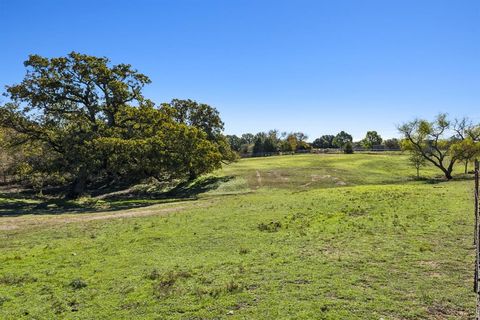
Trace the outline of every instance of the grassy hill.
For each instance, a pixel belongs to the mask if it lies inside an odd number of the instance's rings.
[[[416,181],[404,155],[356,155],[303,155],[244,159],[184,188],[186,192],[194,190],[196,200],[161,203],[157,200],[141,200],[142,207],[124,211],[122,206],[136,200],[115,200],[103,202],[99,206],[65,213],[42,204],[39,200],[3,199],[4,215],[0,220],[0,318],[7,319],[362,319],[466,319],[474,317],[475,298],[472,292],[473,241],[472,182],[468,180],[444,181],[437,179],[438,172],[429,166],[423,170],[424,180]]]
[[[393,184],[411,181],[416,174],[415,169],[410,166],[407,155],[397,154],[356,154],[352,155],[334,154],[311,155],[298,155],[243,159],[243,160],[228,166],[219,172],[220,175],[229,175],[244,179],[250,188],[255,189],[259,187],[288,188],[292,189],[303,188],[330,187],[349,185],[380,184]],[[441,172],[430,164],[421,170],[422,177],[429,179],[441,176]]]

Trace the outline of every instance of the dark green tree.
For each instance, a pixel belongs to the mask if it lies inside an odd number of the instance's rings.
[[[244,144],[253,144],[255,141],[255,137],[254,135],[250,133],[245,133],[247,134],[242,134],[241,139],[241,143]]]
[[[334,148],[333,139],[334,141],[335,136],[331,135],[324,135],[319,138],[315,139],[312,144],[313,147],[316,148],[324,149],[329,148]]]
[[[348,141],[347,141],[343,147],[343,150],[345,154],[352,154],[354,153],[353,146],[352,142]]]
[[[253,155],[263,155],[264,151],[265,153],[265,149],[264,147],[266,138],[266,134],[262,132],[255,134],[255,136],[253,150]]]
[[[292,151],[292,152],[296,151],[297,148],[300,142],[295,134],[290,134],[286,137],[285,142],[286,142],[285,145],[287,147],[285,151]]]
[[[215,124],[208,128],[202,122],[210,110],[202,106],[201,110],[189,119],[196,122],[183,122],[178,120],[185,114],[158,109],[142,96],[142,89],[151,80],[127,64],[112,65],[107,58],[90,56],[73,52],[65,57],[47,58],[32,54],[25,63],[27,74],[21,83],[7,87],[6,95],[11,101],[0,107],[0,125],[18,133],[17,144],[31,143],[49,157],[43,157],[41,161],[29,161],[31,176],[43,173],[57,173],[70,183],[69,197],[77,197],[83,193],[89,182],[102,181],[137,180],[151,175],[163,179],[187,176],[192,170],[198,174],[218,168],[225,154],[220,146],[228,148],[228,143],[223,144],[210,138],[216,136],[222,128],[220,120],[215,118]]]
[[[383,140],[379,134],[375,131],[368,131],[366,134],[365,138],[362,140],[362,144],[365,148],[370,149],[372,149],[374,146],[381,145],[381,144]]]
[[[226,163],[236,160],[236,154],[232,150],[227,138],[223,134],[224,124],[221,119],[218,110],[208,104],[200,103],[189,99],[185,100],[178,99],[174,99],[168,104],[165,103],[161,105],[161,110],[172,116],[177,123],[197,128],[205,133],[208,140],[218,147],[218,151],[222,156],[222,160]],[[198,177],[199,173],[193,166],[188,177],[192,180]]]
[[[227,135],[226,138],[232,150],[239,152],[242,146],[242,139],[235,135]]]
[[[338,148],[344,149],[345,145],[349,142],[352,143],[353,139],[352,136],[344,131],[341,131],[341,132],[337,134],[333,140],[333,145]]]
[[[385,148],[389,150],[399,150],[400,148],[400,142],[398,139],[394,138],[390,139],[388,139],[384,140],[383,145],[384,143]]]
[[[189,126],[193,126],[198,128],[205,132],[210,141],[215,141],[223,137],[222,133],[224,128],[224,124],[221,119],[218,110],[207,104],[197,102],[189,99],[185,100],[177,99],[173,99],[170,103],[166,104],[167,103],[162,104],[162,108],[173,117],[173,119],[179,123],[185,124]]]

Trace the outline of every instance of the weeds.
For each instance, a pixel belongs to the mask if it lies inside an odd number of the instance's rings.
[[[251,251],[247,248],[242,247],[242,248],[239,249],[239,254],[244,255],[250,252]]]
[[[267,224],[263,223],[258,224],[257,229],[263,232],[277,232],[281,229],[282,225],[279,221],[273,221]]]
[[[171,271],[161,274],[157,269],[153,269],[147,277],[151,280],[158,280],[153,285],[153,293],[156,298],[161,298],[166,296],[170,294],[173,290],[175,285],[179,280],[188,278],[192,277],[190,273],[186,271]]]
[[[87,283],[83,280],[79,278],[71,281],[69,285],[72,289],[77,290],[87,287]]]
[[[242,291],[242,287],[237,283],[232,280],[230,280],[226,285],[226,292],[231,293],[238,292]]]
[[[6,302],[10,301],[11,299],[8,297],[4,296],[0,296],[0,307]]]
[[[23,285],[25,283],[37,282],[37,279],[28,275],[29,274],[20,275],[8,274],[0,277],[0,284],[15,286]]]

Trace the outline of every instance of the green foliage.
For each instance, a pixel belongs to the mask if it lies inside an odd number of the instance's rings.
[[[221,155],[221,160],[226,162],[235,161],[237,157],[233,150],[232,146],[226,136],[222,134],[224,127],[224,125],[217,110],[209,105],[202,103],[198,103],[190,99],[186,100],[174,99],[168,104],[165,103],[161,105],[161,111],[173,118],[176,123],[199,129],[202,132],[206,134],[206,139],[216,146],[218,151]],[[199,175],[194,174],[191,178],[194,178]]]
[[[284,132],[281,133],[277,130],[271,130],[267,132],[260,132],[255,135],[249,134],[251,133],[243,134],[240,139],[236,136],[227,136],[227,139],[232,150],[236,150],[242,155],[251,155],[256,156],[273,155],[279,152],[293,153],[299,151],[311,150],[311,145],[307,142],[308,136],[301,132],[294,132],[290,133]]]
[[[52,177],[59,177],[65,182],[71,183],[70,196],[77,197],[83,193],[89,182],[110,184],[120,182],[137,182],[150,176],[162,180],[193,178],[219,168],[222,161],[234,161],[236,157],[222,133],[223,125],[217,110],[207,105],[190,100],[175,100],[158,108],[149,100],[143,99],[142,88],[151,81],[127,64],[111,65],[109,59],[89,56],[72,52],[68,56],[49,59],[32,54],[25,63],[28,70],[23,81],[19,84],[7,87],[7,94],[11,101],[0,108],[0,125],[17,133],[15,144],[29,144],[26,154],[22,174],[28,175],[39,189]]]
[[[230,146],[233,151],[240,152],[243,142],[242,144],[242,139],[235,135],[227,135],[226,138]]]
[[[478,125],[467,125],[467,121],[459,122],[457,121],[452,125],[448,119],[446,114],[439,114],[434,121],[430,122],[422,119],[417,119],[402,125],[398,128],[404,139],[401,143],[403,150],[406,150],[418,157],[422,156],[429,162],[441,170],[447,179],[452,179],[452,174],[455,163],[469,155],[475,156],[475,145],[477,142],[470,137],[470,143],[467,139],[469,134],[477,132]],[[452,129],[457,135],[445,137]]]
[[[344,153],[347,154],[353,154],[354,152],[352,142],[348,141],[347,141],[343,148]]]
[[[383,140],[379,134],[375,131],[368,131],[366,134],[365,138],[362,141],[363,146],[368,149],[372,149],[375,146],[381,145],[381,144]]]
[[[343,149],[347,144],[348,142],[352,143],[353,139],[352,136],[344,131],[341,131],[341,132],[337,134],[333,140],[333,144],[335,147]]]
[[[393,150],[398,150],[402,147],[400,147],[400,142],[398,139],[394,138],[390,139],[388,139],[384,140],[384,147],[385,145],[386,149]]]
[[[312,144],[313,147],[315,148],[319,148],[323,149],[328,148],[334,148],[335,146],[333,142],[335,137],[336,136],[330,135],[324,135],[319,138],[315,139]]]
[[[161,106],[165,113],[171,115],[176,122],[190,126],[197,127],[207,134],[208,139],[212,142],[222,136],[222,132],[225,124],[221,121],[219,113],[216,109],[206,104],[200,103],[189,99],[187,100],[174,99],[168,104],[164,103]]]
[[[288,149],[284,151],[295,151],[299,142],[295,134],[289,134],[286,139]]]
[[[425,166],[427,161],[426,160],[424,156],[418,153],[411,153],[409,157],[409,161],[416,169],[417,177],[418,179],[420,175],[419,172],[420,168]]]
[[[245,133],[247,134],[242,134],[241,139],[242,144],[250,144],[254,143],[254,139],[255,139],[254,135],[250,133]]]
[[[253,154],[255,155],[272,154],[278,151],[280,140],[278,136],[278,132],[275,130],[271,130],[268,132],[261,132],[256,134],[254,141]]]
[[[468,170],[468,163],[472,161],[480,155],[480,143],[475,141],[470,137],[466,137],[466,138],[457,142],[452,145],[451,150],[452,154],[461,161],[463,161],[465,165],[465,175]]]

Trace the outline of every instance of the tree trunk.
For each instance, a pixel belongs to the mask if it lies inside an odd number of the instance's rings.
[[[419,167],[415,168],[417,169],[417,180],[419,177]]]
[[[70,189],[66,197],[69,199],[75,199],[79,197],[84,193],[86,185],[87,180],[87,176],[85,170],[81,170],[79,174],[72,183]]]
[[[449,180],[453,179],[452,173],[453,171],[453,167],[455,163],[455,159],[451,160],[447,168],[446,168],[442,166],[442,170],[444,171],[445,175],[445,177]]]
[[[453,179],[453,176],[451,174],[451,170],[445,170],[444,173],[445,173],[445,177],[449,180]]]
[[[465,161],[465,172],[463,173],[467,174],[468,172],[468,161]]]
[[[194,170],[190,170],[189,173],[189,181],[191,181],[195,180],[198,176],[195,172]]]

